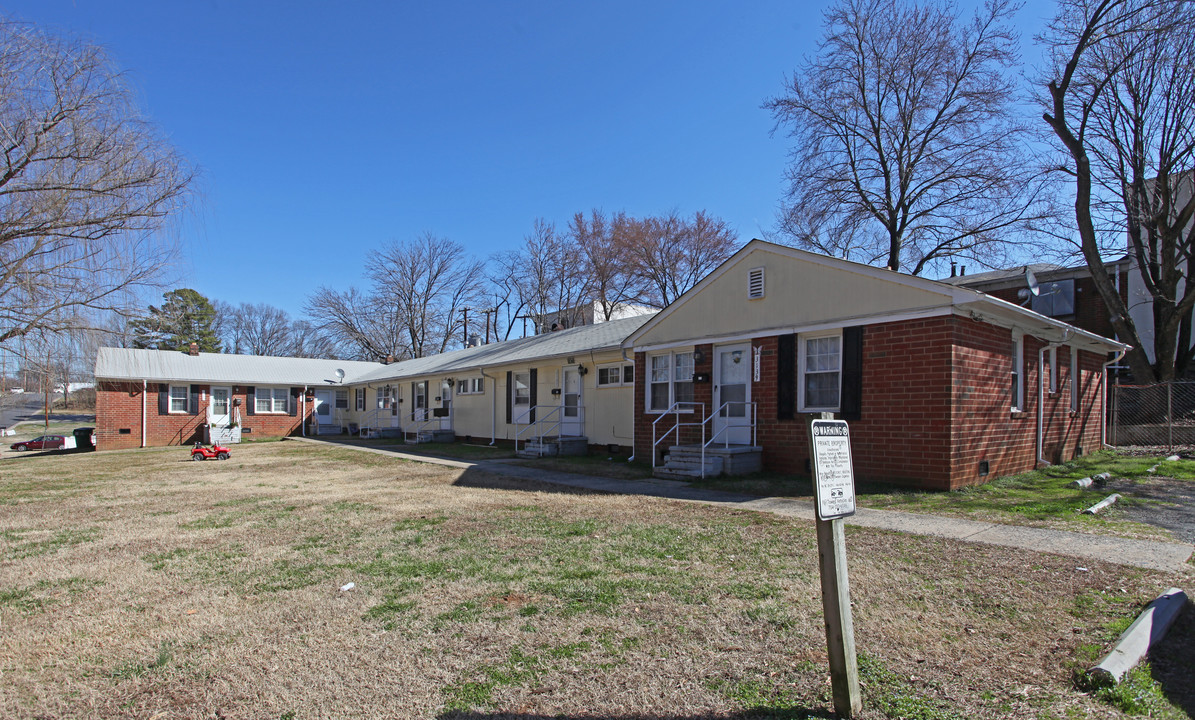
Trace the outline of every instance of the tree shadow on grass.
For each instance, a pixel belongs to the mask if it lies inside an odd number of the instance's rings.
[[[437,715],[437,720],[766,720],[789,720],[826,719],[838,717],[833,713],[822,709],[800,708],[789,708],[779,709],[761,708],[757,709],[726,713],[692,714],[665,714],[647,713],[602,715],[589,713],[544,715],[532,713],[518,713],[498,712],[490,713],[471,711],[450,711]]]
[[[1191,717],[1195,717],[1195,604],[1189,599],[1185,607],[1170,629],[1163,641],[1151,650],[1149,658],[1151,675],[1161,687],[1162,691],[1170,702]]]

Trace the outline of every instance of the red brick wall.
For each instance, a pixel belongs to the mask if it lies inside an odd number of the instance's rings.
[[[96,406],[96,438],[98,450],[132,448],[141,447],[142,419],[142,384],[138,382],[100,382],[97,387]],[[208,385],[199,385],[201,395],[199,414],[160,414],[158,402],[159,383],[148,383],[148,394],[144,397],[146,446],[187,445],[203,440],[203,426],[206,421],[205,409],[210,401]],[[234,401],[239,400],[243,439],[278,437],[299,434],[303,411],[310,417],[310,404],[300,404],[300,415],[274,414],[249,415],[246,411],[248,401],[247,386],[234,386],[232,397]],[[122,435],[121,429],[129,430]]]
[[[951,489],[1033,469],[1036,463],[1037,351],[1045,342],[1025,336],[1024,367],[1025,412],[1011,413],[1012,331],[966,318],[942,317],[866,326],[863,333],[862,406],[860,419],[851,422],[852,449],[856,477],[933,489]],[[1070,459],[1081,449],[1088,453],[1099,447],[1102,416],[1100,385],[1103,357],[1094,353],[1080,352],[1081,412],[1070,414],[1070,347],[1058,348],[1060,371],[1059,392],[1045,398],[1045,457],[1052,461]],[[805,474],[808,449],[804,417],[778,420],[778,337],[766,337],[751,342],[761,350],[761,380],[752,384],[752,400],[758,403],[758,443],[763,447],[763,467],[774,472]],[[636,353],[636,457],[650,461],[652,449],[652,421],[661,416],[644,413],[645,385],[648,379],[644,353]],[[696,385],[697,401],[711,403],[712,385]],[[701,345],[707,359],[695,371],[712,373],[712,347]],[[697,442],[696,431],[690,431],[681,441]],[[989,464],[987,476],[980,476],[980,460]],[[657,424],[660,430],[673,425],[670,417]]]

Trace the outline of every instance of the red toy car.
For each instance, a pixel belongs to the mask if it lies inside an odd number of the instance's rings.
[[[201,443],[197,443],[191,452],[190,459],[193,461],[201,461],[210,459],[227,460],[230,456],[230,449],[215,443],[210,448],[206,447]]]

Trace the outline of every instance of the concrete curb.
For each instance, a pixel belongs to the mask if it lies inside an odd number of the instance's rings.
[[[1112,651],[1097,665],[1089,670],[1089,674],[1098,681],[1113,684],[1118,682],[1145,657],[1149,650],[1163,639],[1170,627],[1181,613],[1187,602],[1187,595],[1181,589],[1171,587],[1155,599],[1121,635]]]

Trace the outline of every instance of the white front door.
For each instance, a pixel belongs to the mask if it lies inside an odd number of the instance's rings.
[[[314,394],[314,412],[319,426],[331,426],[336,424],[336,420],[332,417],[332,409],[333,405],[334,391],[330,390],[316,390]]]
[[[562,378],[562,397],[561,424],[560,435],[565,436],[584,436],[583,393],[582,378],[574,365],[563,369]]]
[[[421,423],[427,420],[427,392],[428,384],[426,380],[412,384],[412,399],[411,411],[412,422]]]
[[[453,388],[448,385],[447,382],[441,381],[439,406],[440,410],[440,429],[445,430],[453,430],[453,420],[451,410]]]
[[[215,427],[228,427],[231,423],[231,390],[227,387],[213,387],[210,391],[210,417],[209,424]]]
[[[713,407],[715,414],[713,421],[713,431],[716,437],[715,444],[750,444],[752,437],[750,425],[752,418],[750,390],[751,348],[749,344],[716,347],[714,351],[714,378]]]

